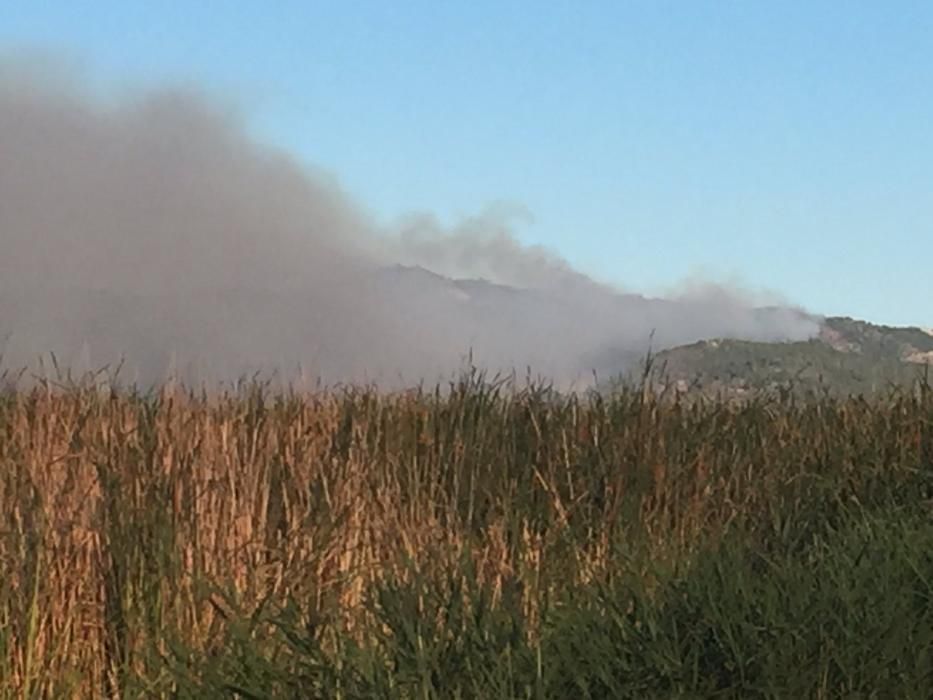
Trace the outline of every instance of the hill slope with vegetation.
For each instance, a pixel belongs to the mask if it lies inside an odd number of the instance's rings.
[[[703,341],[662,351],[654,359],[654,366],[661,384],[681,391],[691,390],[740,396],[763,390],[824,391],[835,394],[871,394],[887,390],[894,386],[907,386],[923,376],[933,361],[933,334],[918,328],[882,326],[845,317],[832,317],[824,320],[818,336],[802,342],[755,342],[725,339]]]

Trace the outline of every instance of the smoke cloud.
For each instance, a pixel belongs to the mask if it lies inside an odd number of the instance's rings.
[[[531,369],[565,383],[620,369],[645,349],[653,331],[655,348],[706,338],[800,339],[817,332],[816,319],[786,306],[758,310],[729,290],[708,287],[667,300],[648,299],[600,285],[548,250],[520,245],[511,230],[520,209],[498,206],[446,229],[429,215],[414,215],[390,227],[369,220],[328,175],[298,164],[290,155],[251,140],[240,122],[194,90],[163,89],[129,100],[106,104],[60,82],[0,64],[0,346],[4,367],[34,366],[37,356],[51,352],[79,371],[126,359],[126,371],[143,383],[159,381],[171,370],[191,379],[231,379],[258,370],[315,376],[326,382],[375,380],[387,384],[437,378],[462,367],[466,355],[491,370]]]

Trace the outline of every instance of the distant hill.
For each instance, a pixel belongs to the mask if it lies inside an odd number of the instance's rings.
[[[306,290],[274,290],[238,286],[146,295],[97,289],[57,288],[46,282],[24,288],[0,288],[0,369],[34,367],[37,355],[53,351],[62,364],[79,372],[127,359],[123,374],[146,384],[163,380],[170,369],[181,376],[213,379],[247,376],[260,369],[310,367],[327,381],[379,380],[405,382],[445,377],[462,366],[467,355],[485,368],[523,371],[527,366],[561,386],[587,387],[637,370],[650,347],[662,350],[656,357],[657,374],[670,387],[740,395],[758,389],[826,387],[840,393],[867,393],[913,380],[933,359],[933,335],[921,329],[880,326],[847,318],[822,319],[790,307],[751,308],[725,293],[657,299],[578,282],[546,289],[521,288],[477,279],[453,279],[417,266],[380,267],[340,281],[328,288],[340,306],[317,298]],[[812,338],[793,342],[784,338]]]
[[[839,395],[876,393],[894,386],[906,386],[922,376],[933,362],[933,332],[918,328],[877,325],[846,317],[831,317],[823,320],[818,337],[803,342],[755,342],[723,339],[702,341],[669,349],[658,353],[654,359],[655,376],[660,386],[675,390],[742,396],[754,391],[786,389],[802,392],[817,390]]]

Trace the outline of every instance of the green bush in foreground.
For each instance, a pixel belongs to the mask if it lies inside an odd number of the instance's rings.
[[[539,639],[531,642],[519,601],[507,598],[495,609],[467,567],[440,583],[386,584],[376,588],[366,603],[376,633],[365,645],[341,638],[329,653],[320,644],[321,631],[303,625],[296,605],[232,624],[221,653],[180,672],[180,697],[309,698],[685,698],[702,697],[771,698],[839,697],[927,698],[933,683],[933,524],[928,513],[889,511],[872,514],[852,511],[840,529],[826,529],[802,551],[782,551],[764,557],[752,543],[735,536],[701,550],[687,567],[662,574],[654,590],[626,583],[593,586],[563,594],[547,612]]]

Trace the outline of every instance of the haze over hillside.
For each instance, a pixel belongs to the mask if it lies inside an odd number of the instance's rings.
[[[430,380],[460,368],[468,351],[476,364],[495,370],[531,368],[560,382],[588,381],[592,372],[617,373],[648,347],[665,348],[716,336],[765,341],[809,339],[820,331],[818,317],[776,304],[763,309],[737,291],[705,284],[672,299],[651,299],[595,282],[550,251],[521,245],[511,233],[511,211],[496,206],[449,228],[423,213],[391,225],[372,221],[329,177],[247,137],[242,125],[196,92],[170,88],[104,106],[72,87],[0,64],[0,341],[6,368],[32,364],[38,355],[54,350],[62,362],[84,370],[126,357],[127,370],[144,382],[159,381],[171,366],[194,378],[233,378],[251,370],[305,371],[328,382],[373,379],[385,382]]]

